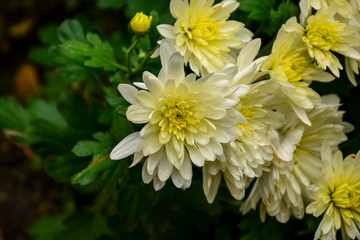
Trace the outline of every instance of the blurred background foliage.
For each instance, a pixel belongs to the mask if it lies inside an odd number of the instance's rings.
[[[1,134],[0,141],[0,239],[38,239],[42,240],[63,239],[202,239],[294,239],[311,238],[318,224],[317,220],[308,215],[302,220],[292,220],[283,225],[268,217],[264,225],[260,222],[258,211],[242,216],[238,211],[241,203],[232,199],[225,187],[220,189],[214,204],[208,204],[203,194],[200,169],[195,168],[193,182],[190,188],[185,191],[168,184],[157,193],[151,185],[142,184],[140,165],[128,170],[130,159],[121,161],[111,161],[108,154],[116,143],[137,128],[126,120],[125,114],[128,104],[117,92],[117,84],[141,80],[141,74],[145,69],[156,74],[160,68],[160,60],[147,58],[157,46],[160,37],[155,26],[160,23],[175,23],[169,11],[169,1],[125,0],[8,0],[0,0],[0,117]],[[288,18],[299,15],[298,1],[282,0],[241,0],[240,8],[230,17],[244,23],[254,34],[254,38],[261,37],[263,45],[259,55],[269,54],[278,29]],[[360,114],[357,110],[360,96],[358,88],[354,88],[342,73],[343,77],[327,84],[315,83],[311,86],[321,94],[337,93],[343,102],[341,109],[346,111],[345,120],[356,126],[360,125]],[[125,62],[126,51],[135,40],[128,28],[128,22],[139,11],[152,15],[153,20],[150,32],[140,43],[130,57],[135,70],[131,75],[126,73]],[[357,127],[349,136],[349,140],[340,146],[345,155],[357,152],[360,141],[359,131]]]

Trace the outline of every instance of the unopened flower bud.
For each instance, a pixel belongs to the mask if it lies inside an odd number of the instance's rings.
[[[152,19],[152,16],[148,16],[144,14],[141,12],[137,12],[130,22],[130,26],[133,32],[136,36],[141,36],[139,37],[146,35],[150,27]]]

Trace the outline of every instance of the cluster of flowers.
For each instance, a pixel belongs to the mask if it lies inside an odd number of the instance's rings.
[[[332,0],[300,0],[300,24],[295,17],[288,20],[279,30],[270,55],[256,59],[261,43],[260,39],[251,40],[253,35],[241,22],[228,20],[230,14],[238,8],[239,2],[228,0],[215,5],[213,0],[171,0],[170,9],[172,15],[176,20],[174,26],[165,24],[156,27],[164,38],[155,54],[160,56],[162,67],[157,77],[149,72],[143,72],[143,82],[136,82],[132,85],[120,84],[118,88],[123,97],[131,104],[127,111],[127,119],[136,124],[145,124],[141,131],[133,133],[122,140],[112,151],[110,157],[116,161],[134,154],[133,166],[143,160],[142,177],[145,183],[153,182],[155,190],[161,189],[170,177],[176,187],[185,189],[190,186],[193,174],[193,164],[202,169],[204,193],[209,203],[214,202],[222,177],[235,200],[244,199],[246,187],[252,186],[240,210],[245,214],[260,203],[260,214],[263,221],[267,213],[283,223],[293,216],[301,220],[305,212],[319,216],[325,213],[314,238],[336,239],[336,231],[341,228],[344,239],[360,237],[360,154],[348,156],[344,161],[341,152],[334,153],[340,143],[348,140],[344,132],[351,131],[352,125],[342,121],[343,111],[339,111],[340,101],[336,95],[321,96],[310,87],[312,81],[328,82],[339,76],[342,65],[334,53],[345,56],[346,73],[351,82],[356,86],[355,75],[359,73],[360,55],[360,22],[359,3],[355,0],[344,1]],[[185,76],[184,65],[189,66],[194,73]],[[140,26],[149,25],[148,18]]]

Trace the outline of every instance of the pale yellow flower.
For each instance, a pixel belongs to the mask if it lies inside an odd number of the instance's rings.
[[[302,39],[305,43],[310,56],[315,59],[318,65],[325,70],[325,69],[329,68],[332,73],[337,77],[340,75],[339,70],[344,69],[338,59],[332,52],[336,52],[353,59],[360,60],[360,54],[354,47],[360,46],[360,36],[357,35],[358,27],[349,25],[345,23],[335,20],[334,19],[337,9],[337,5],[333,5],[326,9],[321,9],[314,15],[308,17],[306,21],[306,26],[304,27],[297,23],[295,17],[288,20],[285,26],[286,31],[299,33],[302,37]]]
[[[337,15],[334,17],[338,20],[343,21],[352,21],[357,18],[359,8],[359,4],[357,0],[301,0],[300,3],[301,15],[305,20],[310,14],[311,16],[311,10],[312,8],[316,10],[325,9],[329,8],[330,6],[335,5],[337,6]]]
[[[338,145],[347,139],[344,132],[346,124],[341,121],[344,112],[338,111],[339,103],[339,98],[334,95],[323,97],[323,103],[310,110],[308,114],[310,119],[313,124],[309,126],[301,122],[290,108],[277,110],[285,116],[284,125],[278,131],[278,136],[269,136],[272,144],[271,149],[274,155],[269,170],[263,173],[261,177],[257,178],[247,200],[241,208],[243,213],[247,213],[251,208],[255,209],[259,201],[261,201],[260,212],[263,222],[267,213],[271,216],[275,216],[278,221],[284,223],[288,221],[291,215],[302,220],[305,210],[305,203],[309,198],[305,189],[319,179],[321,171],[321,147],[324,141],[328,141],[334,151]]]
[[[152,16],[148,16],[144,14],[141,12],[137,12],[130,22],[130,26],[135,35],[142,36],[146,34],[149,30],[151,24],[152,18]]]
[[[341,228],[343,239],[360,239],[360,234],[359,230],[360,226],[360,150],[355,156],[354,154],[347,156],[343,161],[343,154],[338,150],[333,156],[330,147],[324,143],[322,150],[322,173],[320,179],[313,185],[309,187],[310,196],[313,201],[306,209],[306,213],[311,214],[317,217],[323,214],[323,218],[315,234],[314,239],[336,239],[336,231]]]
[[[167,39],[171,40],[174,44],[176,49],[184,58],[186,64],[189,63],[192,70],[198,75],[203,75],[208,73],[220,71],[227,63],[235,63],[235,59],[239,49],[252,38],[252,33],[244,27],[243,23],[231,20],[227,20],[232,12],[238,8],[239,3],[234,0],[223,1],[213,6],[214,0],[190,0],[190,4],[188,0],[171,0],[170,7],[171,13],[176,20],[174,26],[163,24],[157,27],[161,35]]]
[[[283,93],[285,97],[285,101],[287,101],[303,122],[309,125],[312,125],[306,114],[306,109],[314,109],[314,104],[318,104],[321,100],[320,96],[311,88],[309,86],[312,81],[328,82],[334,79],[333,76],[315,65],[313,60],[309,55],[306,46],[297,33],[293,32],[288,33],[283,29],[287,26],[283,26],[279,31],[273,46],[272,51],[268,58],[263,63],[261,67],[263,72],[269,72],[271,77],[280,87],[281,93]]]
[[[216,157],[223,154],[222,143],[230,142],[236,138],[236,133],[234,126],[239,122],[246,122],[245,118],[237,111],[232,108],[238,101],[240,97],[248,93],[248,86],[242,85],[234,87],[230,86],[230,81],[235,74],[237,69],[227,69],[226,73],[211,74],[197,80],[194,74],[185,75],[183,58],[175,49],[172,43],[167,40],[162,40],[160,47],[160,56],[163,67],[157,77],[149,72],[144,72],[143,78],[146,89],[138,91],[135,87],[127,84],[119,84],[119,91],[131,105],[127,111],[127,118],[132,122],[138,124],[145,124],[141,131],[131,134],[119,143],[110,154],[110,158],[116,160],[124,158],[134,153],[134,161],[132,166],[146,158],[143,168],[142,175],[144,182],[148,183],[153,180],[155,190],[162,188],[170,175],[175,186],[185,188],[190,185],[192,177],[192,163],[201,168],[206,161],[214,161]]]
[[[244,197],[246,183],[251,181],[253,178],[261,176],[263,170],[268,161],[272,160],[273,155],[269,147],[271,143],[267,136],[269,132],[273,131],[273,128],[281,126],[280,121],[283,115],[266,108],[273,98],[268,94],[274,90],[273,84],[269,81],[263,81],[252,83],[261,75],[259,67],[261,59],[254,60],[260,48],[260,39],[255,39],[244,46],[240,51],[236,65],[238,72],[232,80],[232,85],[247,84],[250,88],[249,92],[244,96],[240,100],[233,108],[240,112],[248,122],[239,122],[235,127],[237,135],[236,140],[226,144],[222,144],[224,151],[224,155],[218,156],[216,160],[206,162],[203,168],[203,189],[208,202],[212,203],[215,197],[222,177],[223,177],[231,194],[235,199],[240,200]]]

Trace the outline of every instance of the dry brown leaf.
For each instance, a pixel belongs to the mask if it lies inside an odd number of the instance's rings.
[[[34,66],[34,65],[27,63],[23,63],[18,69],[15,74],[14,81],[15,89],[16,93],[20,99],[24,101],[31,97],[39,95],[40,91],[40,87],[39,78],[36,70]]]

